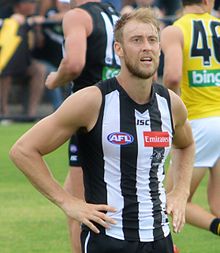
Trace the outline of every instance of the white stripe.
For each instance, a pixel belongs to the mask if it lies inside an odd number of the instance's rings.
[[[120,145],[116,145],[109,142],[107,139],[108,135],[114,132],[120,132],[120,112],[119,95],[118,90],[106,95],[105,101],[106,105],[105,106],[103,118],[102,141],[104,157],[104,179],[107,186],[107,204],[116,208],[117,208],[117,213],[112,213],[110,212],[106,214],[111,217],[117,221],[117,225],[112,225],[111,228],[106,230],[106,234],[118,238],[123,239],[124,237],[122,229],[122,210],[124,206],[124,202],[120,188],[121,179],[120,164],[120,160],[118,159],[120,156]],[[115,145],[113,149],[111,145]],[[112,111],[114,107],[114,112]]]
[[[112,49],[113,41],[113,35],[112,37],[113,31],[113,27],[111,21],[109,19],[107,14],[103,12],[101,12],[102,17],[103,17],[106,29],[107,41],[106,51],[105,58],[105,62],[108,64],[112,64],[113,62],[113,57],[112,59],[113,51],[113,47]]]
[[[84,250],[85,253],[89,252],[88,251],[88,244],[90,237],[90,231],[89,231],[85,241]]]
[[[114,15],[112,15],[113,22],[114,26],[114,28],[119,18],[118,16]],[[121,65],[120,59],[116,53],[115,54],[115,58],[117,65],[121,66],[119,65]]]
[[[171,136],[170,141],[172,141],[172,130],[171,119],[169,111],[169,107],[167,101],[164,97],[162,97],[158,94],[156,94],[157,99],[158,103],[158,106],[161,113],[162,126],[162,130],[166,131],[170,131],[169,132]]]
[[[172,131],[171,118],[170,116],[168,104],[166,99],[157,94],[156,94],[158,105],[161,115],[162,127],[162,131],[168,131],[170,136],[169,140],[170,144],[170,147],[165,147],[164,157],[164,161],[168,155],[170,151],[172,139]],[[163,186],[163,181],[165,176],[163,173],[163,168],[161,165],[158,169],[158,178],[160,183],[159,184],[160,200],[162,203],[162,210],[164,210],[165,212],[166,206],[166,195],[165,190]],[[162,220],[164,235],[166,236],[168,235],[170,231],[167,223],[165,223],[165,219],[167,218],[166,214],[165,216],[163,211],[162,214]]]
[[[117,56],[113,50],[113,45],[114,39],[113,32],[114,34],[113,27],[113,26],[107,14],[103,12],[101,12],[101,14],[104,20],[106,30],[107,40],[106,50],[105,59],[105,63],[108,64],[112,65],[113,63],[113,55],[115,55],[115,58],[118,65],[120,65],[120,61],[118,56]],[[113,21],[116,22],[116,17],[118,18],[117,16],[113,15]]]
[[[137,181],[136,185],[137,189],[137,197],[139,205],[139,229],[140,227],[139,233],[140,241],[153,241],[153,226],[154,220],[152,215],[153,205],[150,195],[149,190],[150,189],[149,184],[149,174],[151,167],[151,160],[146,159],[151,156],[154,148],[150,148],[144,149],[144,142],[143,131],[151,131],[150,126],[148,125],[136,125],[137,137],[138,146],[137,169],[138,167],[137,174]],[[135,118],[140,120],[144,120],[149,119],[149,112],[147,109],[143,114],[135,110]]]

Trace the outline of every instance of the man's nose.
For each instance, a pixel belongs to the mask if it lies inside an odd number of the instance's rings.
[[[148,39],[145,39],[143,43],[143,48],[144,52],[146,50],[151,50],[152,48],[152,46]]]

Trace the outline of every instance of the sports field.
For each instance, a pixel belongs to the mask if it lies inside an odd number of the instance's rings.
[[[17,170],[8,157],[8,152],[11,146],[19,136],[32,126],[29,124],[12,124],[7,126],[0,126],[0,193],[0,253],[70,253],[70,248],[65,217],[62,211],[52,204],[39,193],[32,186],[18,169]],[[201,230],[185,224],[183,231],[179,234],[173,236],[175,244],[180,248],[180,253],[220,253],[220,238],[206,231]],[[53,153],[45,157],[56,179],[62,184],[66,175],[68,167],[67,158],[67,145],[65,145]],[[206,178],[200,187],[194,200],[207,208],[206,191]]]

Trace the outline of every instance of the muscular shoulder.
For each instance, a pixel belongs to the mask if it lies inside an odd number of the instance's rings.
[[[63,23],[63,27],[64,31],[68,31],[70,29],[75,29],[78,27],[84,27],[86,31],[87,36],[89,36],[91,34],[93,27],[93,23],[92,18],[89,13],[85,10],[80,8],[74,8],[66,13],[64,16]]]
[[[97,120],[102,101],[102,96],[101,92],[99,88],[95,86],[91,86],[80,90],[68,97],[64,102],[62,106],[58,109],[57,113],[58,113],[63,117],[68,118],[69,123],[71,124],[71,120],[76,127],[76,129],[82,128],[86,128],[88,131],[93,128]]]

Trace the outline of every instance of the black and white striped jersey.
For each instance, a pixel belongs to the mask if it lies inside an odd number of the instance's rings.
[[[78,133],[78,137],[84,174],[85,194],[86,201],[90,203],[105,203],[117,208],[117,213],[107,213],[118,222],[116,225],[112,225],[110,229],[102,229],[101,232],[112,237],[124,240],[151,241],[157,240],[165,237],[170,233],[166,211],[165,212],[166,202],[165,190],[163,186],[163,182],[165,175],[164,166],[165,160],[170,150],[173,136],[173,129],[170,100],[168,90],[159,84],[153,84],[150,102],[141,106],[132,100],[118,83],[116,77],[105,81],[101,81],[98,85],[103,95],[103,100],[99,117],[95,126],[89,133]]]

